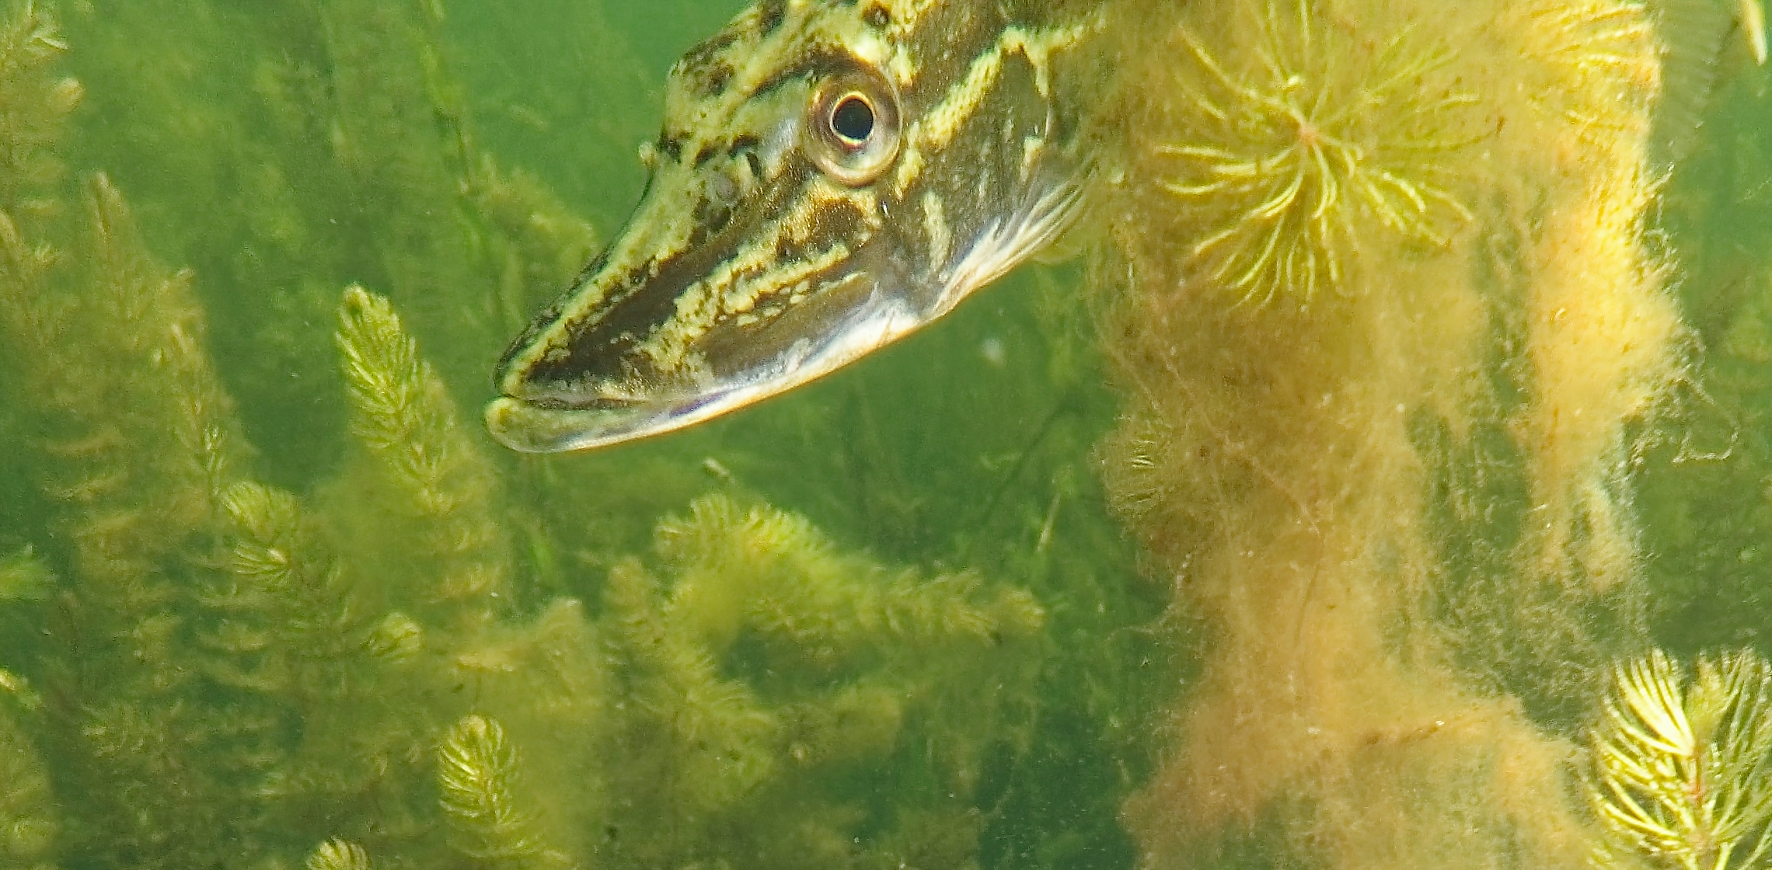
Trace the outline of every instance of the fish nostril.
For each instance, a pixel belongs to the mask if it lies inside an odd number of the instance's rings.
[[[737,203],[739,192],[739,186],[736,180],[725,174],[714,175],[709,184],[709,194],[723,206],[729,208]]]

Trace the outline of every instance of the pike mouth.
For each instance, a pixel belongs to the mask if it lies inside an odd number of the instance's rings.
[[[519,452],[540,453],[585,450],[666,434],[721,416],[818,379],[925,325],[928,317],[863,274],[852,273],[843,283],[865,302],[849,307],[841,323],[818,333],[798,337],[773,352],[723,372],[705,369],[643,389],[626,390],[613,387],[583,391],[552,390],[526,397],[507,392],[487,405],[484,420],[495,439]]]
[[[489,403],[485,410],[485,421],[492,435],[509,448],[525,453],[547,453],[589,449],[633,440],[690,426],[718,415],[734,406],[733,401],[717,395],[695,397],[682,403],[652,402],[623,403],[608,401],[598,406],[573,406],[551,402],[534,402],[504,395]]]

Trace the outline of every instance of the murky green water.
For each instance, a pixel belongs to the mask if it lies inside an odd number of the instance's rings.
[[[0,868],[169,868],[984,868],[1512,865],[1586,854],[1604,828],[1589,748],[1614,666],[1659,646],[1680,660],[1740,647],[1772,656],[1772,99],[1738,32],[1706,42],[1715,83],[1697,88],[1701,133],[1661,188],[1641,238],[1683,320],[1652,402],[1616,414],[1600,474],[1570,521],[1569,565],[1531,562],[1542,511],[1529,469],[1542,446],[1527,371],[1549,370],[1499,303],[1480,363],[1398,400],[1394,430],[1415,452],[1388,465],[1336,445],[1384,441],[1345,422],[1240,424],[1296,403],[1244,367],[1190,381],[1163,365],[1336,343],[1357,329],[1238,345],[1240,320],[1141,345],[1106,286],[1144,264],[1123,212],[1097,218],[1130,253],[1021,269],[931,328],[807,388],[682,433],[586,455],[520,458],[491,442],[478,420],[497,353],[619,228],[646,181],[635,148],[657,133],[665,70],[737,11],[735,2],[133,0],[7,5],[0,25],[0,325],[4,381],[0,473]],[[1471,202],[1477,284],[1504,285],[1538,227],[1483,235],[1504,211]],[[1355,629],[1334,622],[1375,596],[1315,561],[1367,565],[1398,597]],[[1258,679],[1298,706],[1240,706],[1221,681]],[[1324,2],[1311,11],[1356,32],[1381,4]],[[1399,273],[1422,280],[1438,249],[1417,239],[1398,247]],[[1561,796],[1554,836],[1530,829],[1528,794]],[[1336,499],[1388,474],[1409,484],[1408,498]],[[1287,463],[1317,446],[1347,477],[1296,475]],[[1370,692],[1348,673],[1392,677],[1420,692]],[[1254,580],[1291,571],[1306,579],[1269,597]],[[1480,413],[1441,412],[1478,379]],[[1553,224],[1561,202],[1549,194],[1528,220]],[[1282,652],[1238,647],[1239,624]]]

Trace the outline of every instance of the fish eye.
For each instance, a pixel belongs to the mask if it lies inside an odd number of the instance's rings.
[[[856,187],[872,182],[896,159],[900,145],[899,119],[896,94],[885,79],[863,67],[827,78],[813,89],[804,147],[822,170],[843,184]]]

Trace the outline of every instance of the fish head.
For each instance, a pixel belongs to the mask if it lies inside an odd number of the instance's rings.
[[[1087,24],[1039,29],[1017,23],[999,4],[933,0],[763,0],[685,56],[670,72],[662,136],[640,149],[650,182],[625,227],[558,301],[544,309],[507,350],[494,374],[498,396],[485,411],[491,432],[509,447],[529,453],[587,449],[675,430],[753,403],[822,376],[928,323],[1059,235],[1081,208],[1084,174],[1071,123],[1053,97],[1051,57],[1084,36]]]

